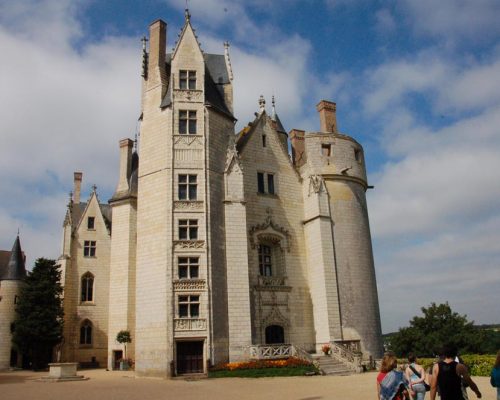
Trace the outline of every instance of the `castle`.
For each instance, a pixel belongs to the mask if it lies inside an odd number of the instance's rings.
[[[223,55],[203,53],[186,10],[185,23],[172,53],[166,53],[166,23],[159,19],[150,25],[149,50],[144,38],[139,143],[126,138],[119,142],[120,160],[118,185],[108,204],[100,202],[95,187],[87,201],[81,202],[82,173],[74,173],[74,187],[64,222],[62,254],[59,260],[64,288],[65,328],[61,359],[116,368],[120,358],[133,358],[137,376],[165,377],[207,371],[208,366],[222,362],[243,360],[262,351],[285,351],[319,352],[324,343],[362,352],[363,359],[382,356],[381,327],[370,232],[365,193],[368,188],[363,149],[356,139],[338,132],[335,103],[323,100],[318,104],[321,132],[306,132],[293,128],[288,134],[276,112],[274,100],[269,114],[262,96],[254,120],[236,135],[234,129],[232,70],[227,43]],[[128,329],[133,339],[126,347],[116,341],[117,332]]]

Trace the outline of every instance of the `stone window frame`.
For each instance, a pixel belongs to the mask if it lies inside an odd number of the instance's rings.
[[[89,258],[95,258],[96,256],[96,249],[97,245],[95,240],[85,240],[84,243],[83,249],[83,253],[84,257]]]
[[[197,180],[198,174],[178,174],[178,186],[177,184],[178,191],[177,195],[178,199],[182,201],[197,201],[198,195],[198,184]],[[181,196],[181,186],[185,190],[184,195],[185,196]]]
[[[178,133],[181,135],[197,135],[197,110],[180,109],[178,113],[179,118],[178,127]]]
[[[88,216],[87,219],[87,230],[95,230],[95,217],[93,216]]]
[[[182,90],[196,90],[196,70],[179,70],[179,89]]]
[[[257,194],[262,195],[277,196],[278,192],[277,187],[277,174],[273,172],[257,171]]]
[[[177,310],[178,318],[200,318],[200,305],[201,303],[200,298],[200,294],[183,294],[177,296]]]
[[[273,247],[267,243],[261,243],[257,246],[258,252],[258,256],[259,272],[260,276],[273,276]]]
[[[80,325],[79,340],[80,347],[92,347],[93,345],[94,340],[93,335],[93,323],[88,319],[86,319],[82,321]]]
[[[199,225],[198,224],[198,219],[183,218],[178,220],[178,240],[198,240],[199,235],[198,234]]]
[[[177,268],[178,275],[178,279],[183,280],[195,279],[199,279],[200,275],[200,256],[178,256],[177,260],[178,270]],[[185,269],[186,273],[181,273],[181,269]],[[186,261],[180,261],[184,259]],[[193,272],[196,271],[196,273]]]
[[[80,304],[90,303],[94,303],[95,295],[95,276],[91,272],[87,271],[87,272],[83,274],[80,280]],[[90,281],[90,286],[88,285]],[[89,295],[90,292],[90,297]]]

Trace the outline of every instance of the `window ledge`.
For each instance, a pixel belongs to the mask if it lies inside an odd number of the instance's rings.
[[[279,196],[276,194],[265,193],[257,192],[258,197],[259,196],[271,198],[279,199]]]
[[[96,306],[96,304],[92,301],[81,301],[79,305],[82,306]]]

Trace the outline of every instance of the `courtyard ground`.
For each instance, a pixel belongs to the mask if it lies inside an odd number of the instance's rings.
[[[298,400],[359,400],[376,399],[375,386],[376,373],[368,373],[357,375],[341,376],[284,377],[276,378],[231,378],[188,380],[180,379],[170,380],[135,378],[133,372],[94,370],[85,370],[78,373],[91,379],[84,381],[51,383],[38,381],[42,376],[46,376],[47,372],[32,372],[28,371],[0,372],[0,400],[120,400],[146,400],[167,399],[192,400],[196,399],[209,400],[283,399]],[[473,377],[483,394],[483,400],[496,400],[496,390],[490,386],[488,377]],[[469,398],[472,400],[476,398],[469,390]]]

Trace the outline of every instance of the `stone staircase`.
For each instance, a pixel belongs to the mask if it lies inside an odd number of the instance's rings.
[[[351,375],[356,373],[355,371],[342,361],[335,358],[336,357],[321,355],[313,355],[314,360],[316,361],[319,367],[320,371],[322,375]]]

